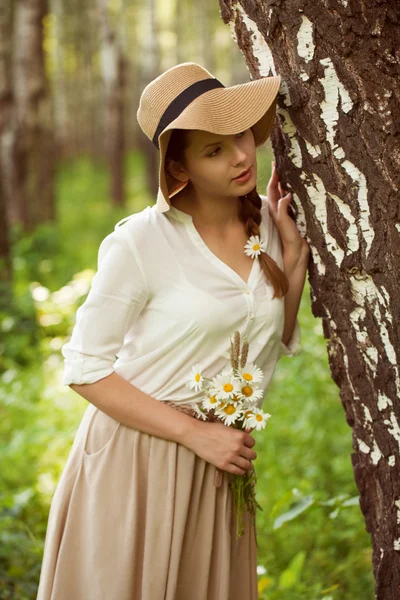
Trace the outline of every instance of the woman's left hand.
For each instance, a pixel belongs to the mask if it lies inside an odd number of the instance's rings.
[[[276,168],[275,162],[273,162],[271,176],[267,186],[267,197],[270,211],[280,235],[284,249],[289,248],[297,254],[302,252],[307,253],[309,250],[309,246],[305,238],[302,237],[294,221],[288,214],[288,208],[293,196],[290,192],[285,195],[285,190],[282,189]]]

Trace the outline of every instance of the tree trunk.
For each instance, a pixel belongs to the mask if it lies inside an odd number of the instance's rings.
[[[110,27],[108,13],[107,0],[98,0],[99,10],[102,25],[101,30],[101,55],[102,73],[106,96],[105,135],[106,156],[109,163],[109,169],[111,180],[111,198],[114,205],[122,206],[125,200],[124,183],[124,73],[125,61],[115,33]]]
[[[160,74],[161,62],[160,49],[158,43],[158,33],[156,19],[156,7],[155,0],[146,0],[142,7],[141,19],[142,27],[144,34],[142,38],[141,57],[141,64],[142,70],[141,75],[140,88],[142,91],[148,83]],[[156,197],[158,186],[158,174],[159,152],[141,130],[138,135],[139,146],[140,150],[144,152],[146,158],[148,187],[151,194]]]
[[[352,462],[367,530],[371,535],[377,600],[397,600],[400,596],[400,374],[400,311],[399,288],[400,242],[400,207],[398,199],[400,183],[400,111],[399,90],[400,6],[390,0],[328,3],[324,2],[305,3],[301,1],[269,2],[220,0],[221,16],[231,28],[253,79],[279,73],[283,79],[278,99],[277,118],[271,138],[281,181],[290,185],[298,212],[297,225],[311,246],[309,274],[313,314],[322,318],[332,376],[338,386],[348,424],[352,427],[353,445]]]
[[[12,269],[11,268],[11,256],[9,232],[9,208],[11,208],[11,191],[10,178],[6,176],[9,170],[7,167],[7,151],[9,143],[10,133],[10,123],[12,112],[11,58],[10,46],[12,26],[11,6],[2,5],[0,8],[0,284],[2,288],[0,291],[0,296],[3,296],[3,289],[11,280]]]
[[[52,110],[45,68],[45,59],[43,49],[43,20],[47,12],[47,0],[15,0],[15,16],[13,36],[13,64],[15,112],[12,149],[13,177],[13,194],[17,208],[17,217],[24,225],[27,230],[31,230],[38,224],[47,220],[55,220],[55,210],[53,184],[54,166],[54,142],[53,137]]]

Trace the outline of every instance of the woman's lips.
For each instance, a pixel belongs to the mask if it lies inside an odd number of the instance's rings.
[[[246,181],[250,178],[251,174],[251,166],[242,176],[234,178],[233,181],[242,182]]]

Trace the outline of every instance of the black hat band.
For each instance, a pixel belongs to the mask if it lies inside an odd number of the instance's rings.
[[[161,132],[182,113],[185,108],[196,98],[206,92],[214,88],[225,87],[220,81],[215,78],[207,78],[191,85],[182,92],[172,101],[164,112],[159,122],[159,124],[152,139],[153,144],[159,149],[158,138]]]

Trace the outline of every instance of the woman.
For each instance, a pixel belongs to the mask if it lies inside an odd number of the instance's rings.
[[[89,401],[51,505],[37,600],[257,600],[257,561],[254,529],[246,512],[245,534],[236,540],[229,476],[252,469],[255,441],[249,432],[195,418],[189,403],[203,401],[203,394],[185,386],[193,364],[200,363],[206,376],[211,378],[229,364],[230,337],[235,330],[245,333],[250,345],[249,360],[263,370],[266,391],[279,356],[300,352],[300,329],[297,316],[308,260],[308,246],[288,214],[290,193],[283,197],[275,167],[264,197],[256,192],[256,147],[268,139],[273,123],[280,76],[272,77],[226,88],[199,64],[184,63],[171,68],[150,83],[142,93],[137,116],[141,128],[160,151],[159,189],[156,204],[119,222],[100,245],[98,267],[85,303],[78,309],[71,339],[61,348],[65,359],[64,382]],[[243,249],[251,235],[260,235],[267,250],[251,257]],[[223,476],[219,486],[213,481],[218,468]]]

